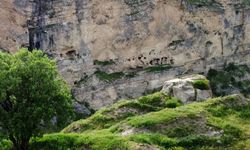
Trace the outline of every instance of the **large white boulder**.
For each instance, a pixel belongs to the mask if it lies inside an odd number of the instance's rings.
[[[187,76],[170,80],[165,82],[163,86],[162,92],[168,95],[175,97],[179,99],[184,103],[190,103],[196,101],[202,101],[212,97],[212,92],[208,81],[205,76],[199,75],[190,75],[192,76]]]

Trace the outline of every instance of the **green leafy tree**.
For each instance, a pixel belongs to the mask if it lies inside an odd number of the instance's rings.
[[[70,91],[65,82],[61,78],[57,70],[55,61],[50,59],[41,51],[35,50],[31,52],[25,49],[22,49],[14,55],[0,52],[0,128],[3,135],[13,142],[14,149],[19,150],[27,150],[30,138],[41,135],[45,132],[48,127],[56,126],[57,127],[66,123],[72,112],[72,104]]]

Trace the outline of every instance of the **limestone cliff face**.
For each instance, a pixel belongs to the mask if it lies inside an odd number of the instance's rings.
[[[26,22],[27,18],[25,15],[25,11],[21,9],[18,8],[14,3],[14,1],[8,0],[1,0],[0,3],[0,48],[1,50],[14,52],[21,46],[26,46],[28,37],[28,30],[26,26]]]
[[[56,58],[58,62],[58,67],[61,73],[72,87],[74,95],[79,102],[88,102],[92,108],[97,109],[103,106],[108,105],[121,98],[132,98],[160,88],[165,80],[172,78],[179,75],[190,73],[205,73],[210,68],[218,68],[229,62],[244,63],[250,63],[250,21],[250,11],[241,1],[231,0],[222,0],[210,1],[199,3],[199,1],[192,3],[186,0],[69,0],[2,0],[0,3],[0,49],[7,50],[13,52],[19,47],[25,46],[31,49],[35,48],[44,50],[49,55]],[[164,65],[171,66],[171,69],[155,73],[147,71],[146,67]],[[116,76],[107,81],[105,77]]]

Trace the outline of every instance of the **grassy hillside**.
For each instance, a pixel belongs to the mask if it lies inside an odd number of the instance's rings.
[[[194,103],[186,105],[182,105],[178,100],[167,96],[161,93],[156,93],[151,95],[145,96],[135,100],[125,101],[121,101],[110,107],[101,109],[89,118],[75,122],[64,129],[61,133],[49,134],[42,137],[32,139],[31,144],[31,149],[52,149],[56,150],[73,149],[94,149],[98,150],[119,149],[169,149],[173,150],[192,149],[226,149],[250,149],[250,101],[239,95],[234,95],[210,99],[204,102]]]

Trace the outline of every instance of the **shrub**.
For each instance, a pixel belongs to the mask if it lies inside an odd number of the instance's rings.
[[[4,139],[2,140],[0,140],[0,149],[3,150],[8,150],[12,149],[13,145],[11,141]]]
[[[201,79],[199,80],[195,80],[193,83],[194,88],[202,90],[209,90],[210,84],[209,86],[209,81],[205,79]]]
[[[210,69],[207,76],[210,81],[211,88],[215,96],[224,96],[231,93],[233,91],[238,90],[246,96],[249,95],[250,91],[250,80],[240,80],[249,74],[250,72],[250,67],[249,67],[246,65],[236,65],[232,63],[231,63],[224,67],[224,70],[220,71],[214,70],[215,69]]]

